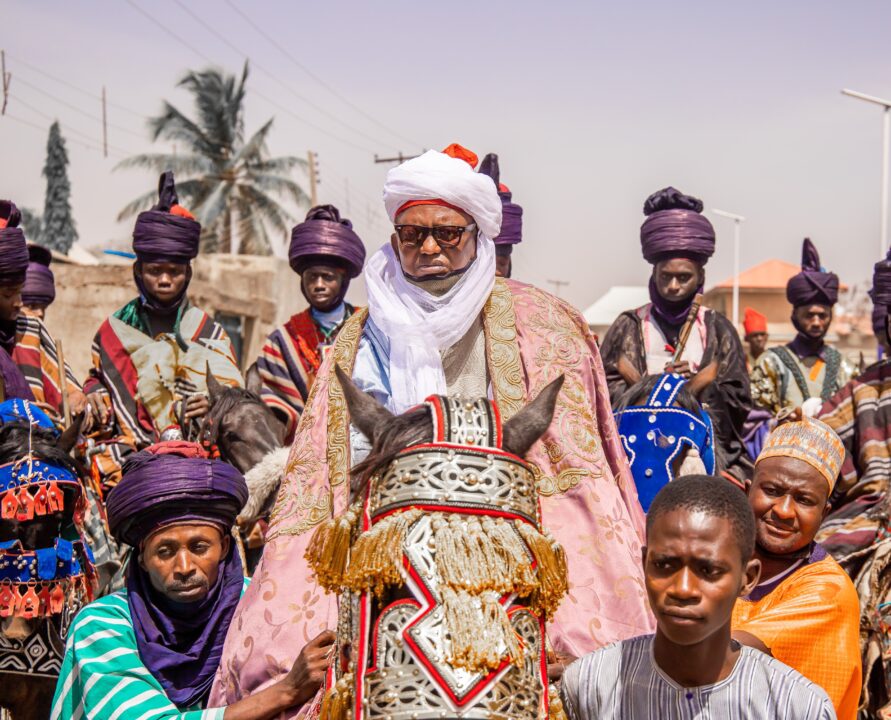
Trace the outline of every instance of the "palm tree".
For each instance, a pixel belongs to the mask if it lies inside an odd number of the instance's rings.
[[[306,161],[292,156],[270,158],[266,140],[274,121],[270,119],[246,141],[244,130],[244,101],[248,66],[246,62],[240,79],[213,68],[188,72],[177,85],[192,92],[196,114],[194,121],[166,100],[161,115],[148,120],[153,141],[161,139],[177,143],[185,152],[141,154],[123,160],[115,169],[137,167],[158,171],[173,170],[177,176],[177,190],[183,205],[191,210],[202,225],[202,250],[213,252],[271,254],[270,229],[283,238],[290,228],[293,217],[278,200],[282,198],[303,207],[310,205],[307,193],[289,177],[295,167],[306,168]],[[154,205],[158,193],[154,190],[130,202],[117,217],[122,220]]]

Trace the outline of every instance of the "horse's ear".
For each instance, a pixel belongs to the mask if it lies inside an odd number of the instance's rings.
[[[536,440],[542,436],[551,423],[555,410],[557,398],[565,378],[562,374],[544,388],[535,399],[504,424],[503,429],[503,445],[504,449],[523,458]]]
[[[245,376],[245,388],[256,395],[261,395],[262,387],[262,381],[256,361],[248,367]]]
[[[212,406],[224,391],[224,388],[211,371],[209,361],[206,365],[206,382],[210,403]]]
[[[373,444],[378,430],[395,417],[391,413],[370,395],[360,390],[338,364],[335,364],[335,374],[343,389],[346,401],[350,414],[351,421]]]
[[[634,366],[628,358],[624,355],[620,355],[616,366],[617,370],[628,386],[629,388],[639,383],[642,378],[641,373]]]
[[[698,399],[701,393],[717,379],[718,365],[716,361],[712,361],[707,365],[699,370],[686,384],[686,388],[692,395]]]
[[[58,447],[66,453],[70,453],[77,441],[85,414],[83,411],[73,417],[69,426],[61,434],[58,441]]]

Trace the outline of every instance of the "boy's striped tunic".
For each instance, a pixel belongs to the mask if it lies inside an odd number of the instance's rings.
[[[219,720],[223,720],[225,708],[202,709],[196,708],[179,709],[168,698],[159,682],[147,669],[140,658],[125,589],[94,601],[80,611],[69,630],[65,654],[53,702],[51,720]]]

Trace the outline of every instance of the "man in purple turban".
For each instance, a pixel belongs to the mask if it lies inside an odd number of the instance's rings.
[[[29,316],[44,320],[47,307],[55,301],[55,280],[50,266],[52,259],[52,253],[47,248],[34,244],[28,244],[29,261],[25,281],[22,291],[23,313]]]
[[[122,479],[107,498],[108,523],[115,540],[132,548],[125,589],[95,601],[79,613],[71,627],[53,706],[52,719],[87,717],[98,720],[128,717],[202,718],[206,720],[270,719],[314,695],[325,676],[334,635],[324,631],[304,646],[289,672],[277,684],[229,706],[205,710],[211,685],[218,668],[225,637],[239,600],[248,583],[231,535],[232,526],[249,493],[242,475],[231,465],[209,458],[198,444],[165,441],[127,458]]]
[[[105,451],[92,457],[102,484],[107,490],[118,482],[124,457],[157,441],[166,429],[199,420],[209,409],[206,382],[207,369],[224,385],[243,385],[233,344],[223,328],[204,312],[190,303],[186,293],[192,276],[191,261],[198,255],[201,225],[179,204],[172,171],[160,176],[158,202],[153,208],[138,215],[133,232],[133,249],[137,258],[132,271],[139,295],[107,319],[98,330],[92,346],[93,366],[85,386],[91,410],[91,422],[101,430]]]
[[[21,215],[14,203],[2,199],[0,203],[0,351],[0,370],[5,388],[5,397],[34,400],[58,419],[62,413],[63,393],[67,394],[70,408],[76,414],[84,409],[86,402],[79,384],[67,364],[63,370],[60,366],[56,342],[40,318],[27,316],[23,311],[23,301],[30,267],[29,251],[23,231],[20,227]]]
[[[256,364],[262,381],[262,399],[286,425],[287,442],[291,440],[311,387],[324,358],[346,320],[355,314],[356,308],[344,300],[351,280],[361,273],[365,258],[365,247],[349,221],[341,218],[338,209],[332,205],[312,207],[304,221],[293,228],[289,254],[290,266],[300,277],[300,290],[310,306],[272,331],[267,338]]]
[[[785,345],[771,348],[759,358],[751,374],[752,394],[755,404],[768,411],[777,413],[786,408],[798,408],[811,399],[815,409],[846,384],[853,374],[854,368],[841,353],[824,342],[832,321],[833,307],[838,300],[839,284],[838,276],[822,267],[817,249],[808,237],[803,240],[801,271],[787,282],[786,297],[792,307],[792,322],[797,332],[796,338]]]
[[[687,378],[704,369],[716,373],[716,379],[701,393],[700,400],[707,406],[715,427],[718,444],[723,451],[726,471],[740,481],[752,472],[742,441],[742,428],[751,406],[748,371],[738,332],[726,317],[704,306],[698,310],[682,356],[674,360],[681,330],[688,317],[695,295],[703,291],[705,276],[704,266],[715,251],[715,232],[709,220],[702,215],[703,201],[669,187],[652,194],[644,204],[645,220],[641,227],[640,238],[643,256],[653,267],[649,282],[650,303],[622,313],[606,333],[601,347],[612,403],[615,408],[624,394],[643,376],[675,371]]]
[[[502,204],[502,221],[500,233],[493,240],[495,247],[495,265],[497,277],[511,278],[512,274],[512,253],[514,246],[522,241],[522,226],[523,208],[512,201],[512,194],[509,188],[500,181],[500,172],[498,154],[491,153],[486,155],[480,165],[479,172],[487,175],[492,178],[497,188]]]

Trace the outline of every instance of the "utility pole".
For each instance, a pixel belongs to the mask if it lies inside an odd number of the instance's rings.
[[[107,132],[107,120],[106,97],[106,89],[103,84],[102,91],[102,117],[103,139],[103,151],[106,158],[108,157]]]
[[[7,74],[5,63],[5,51],[0,50],[0,74],[2,74],[2,86],[3,96],[2,109],[0,109],[0,115],[5,115],[8,99],[9,88],[11,81],[11,72]]]
[[[420,156],[418,155],[410,155],[406,156],[400,151],[396,157],[384,158],[380,158],[376,153],[374,156],[374,161],[376,164],[389,163],[396,163],[400,164],[407,160],[412,159]]]
[[[310,192],[311,206],[314,207],[318,205],[317,186],[320,182],[318,175],[318,154],[312,151],[307,151],[310,186]]]
[[[883,110],[883,119],[881,171],[881,191],[880,249],[879,258],[884,259],[889,243],[888,233],[889,219],[888,193],[889,189],[889,154],[891,154],[891,100],[879,98],[848,89],[843,89],[841,94],[880,106]]]
[[[741,231],[741,223],[745,221],[745,217],[737,214],[717,209],[712,209],[715,214],[734,221],[734,245],[733,268],[732,305],[732,318],[734,326],[738,329],[740,324],[739,291],[740,259]]]
[[[558,279],[549,279],[545,281],[549,284],[554,286],[554,295],[559,298],[561,297],[560,289],[569,285],[569,281],[566,281]]]

